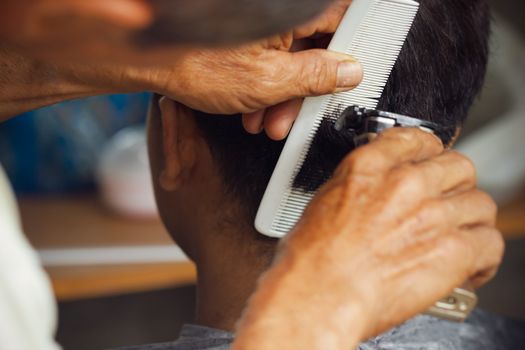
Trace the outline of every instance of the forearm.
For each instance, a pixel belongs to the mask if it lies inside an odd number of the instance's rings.
[[[107,75],[108,84],[99,84],[97,79],[86,79],[85,74],[94,69],[87,66],[58,65],[53,63],[30,58],[9,48],[0,46],[0,121],[13,117],[24,112],[68,100],[108,93],[131,92],[130,88],[119,85],[115,78],[110,74]],[[100,75],[109,73],[99,69],[93,73]]]

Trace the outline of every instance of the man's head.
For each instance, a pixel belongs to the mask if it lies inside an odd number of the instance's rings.
[[[258,239],[252,227],[256,211],[283,146],[283,142],[275,142],[262,135],[253,136],[245,133],[239,116],[212,116],[193,110],[169,100],[163,100],[161,114],[153,102],[150,124],[150,152],[154,181],[161,214],[169,230],[177,240],[197,260],[202,247],[233,237],[238,241]],[[379,103],[378,109],[404,114],[459,129],[483,83],[488,56],[488,43],[490,20],[488,8],[484,0],[421,0],[420,10]],[[348,146],[332,129],[327,128],[321,132],[312,152],[317,160],[313,163],[317,170],[329,175],[345,154]],[[447,145],[451,143],[455,133],[451,127],[451,132],[440,136]]]

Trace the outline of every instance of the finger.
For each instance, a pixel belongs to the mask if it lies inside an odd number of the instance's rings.
[[[394,187],[398,188],[398,194],[418,198],[430,198],[441,197],[444,195],[452,196],[475,188],[476,184],[476,170],[472,162],[466,157],[455,151],[448,151],[436,157],[417,163],[410,163],[400,166],[394,170],[391,178],[394,183]]]
[[[45,17],[60,16],[73,13],[79,16],[86,17],[93,17],[119,25],[131,28],[142,28],[150,24],[153,18],[153,14],[150,6],[144,0],[114,0],[110,1],[104,0],[92,0],[88,1],[80,0],[68,1],[43,2],[35,7],[34,14],[43,18]]]
[[[277,141],[286,138],[294,122],[298,115],[302,105],[302,99],[293,99],[295,100],[288,101],[269,108],[264,118],[264,127],[268,136],[272,139]]]
[[[314,44],[313,40],[307,39],[301,39],[299,40],[294,40],[291,46],[289,51],[292,52],[298,52],[306,50],[313,49],[314,48],[313,44]]]
[[[496,223],[497,207],[493,200],[485,193],[476,189],[451,197],[434,200],[429,202],[419,209],[417,216],[404,222],[407,227],[415,227],[406,233],[410,234],[413,231],[425,232],[423,240],[438,228],[445,228],[445,232],[449,232],[456,229],[467,229],[470,227],[485,226],[494,227]]]
[[[279,66],[283,67],[279,72],[279,81],[272,80],[271,88],[275,99],[275,104],[283,101],[310,96],[317,96],[350,90],[356,87],[361,81],[363,77],[362,65],[350,56],[343,54],[319,49],[296,52],[286,52],[278,51],[274,52],[275,65],[273,66],[272,70]]]
[[[482,226],[490,227],[494,227],[496,222],[497,207],[493,200],[486,194],[476,189],[461,194],[450,197],[428,201],[414,209],[409,207],[407,210],[416,210],[400,224],[401,228],[397,234],[389,232],[384,234],[390,236],[393,241],[390,245],[392,249],[397,249],[397,246],[407,245],[408,242],[413,245],[417,245],[431,241],[444,234],[449,234],[458,230],[467,230]],[[413,205],[401,202],[396,206],[400,208]],[[406,192],[406,196],[410,198],[415,196]]]
[[[453,234],[443,235],[437,239],[405,252],[399,255],[399,263],[393,263],[389,272],[391,276],[400,276],[404,277],[397,282],[398,290],[411,290],[411,309],[406,312],[419,312],[450,293],[454,288],[459,286],[467,280],[472,281],[475,288],[487,282],[494,274],[502,259],[504,248],[504,242],[501,235],[497,230],[487,227],[479,227],[468,230],[456,230]]]
[[[436,156],[440,154],[444,151],[444,147],[440,139],[433,135],[415,128],[394,128],[385,131],[369,144],[359,148],[351,153],[341,164],[336,174],[344,174],[351,171],[370,175],[388,171],[407,162],[419,162]]]
[[[340,0],[333,3],[329,8],[324,11],[324,13],[311,21],[299,27],[294,30],[294,38],[302,38],[309,37],[317,33],[335,33],[351,2],[351,0]]]
[[[464,257],[469,278],[469,281],[473,284],[474,288],[478,288],[485,284],[495,276],[503,258],[505,247],[505,243],[502,234],[496,228],[485,226],[479,226],[475,228],[461,230],[456,239],[460,240],[465,247],[465,257]]]
[[[474,289],[478,289],[489,282],[497,275],[499,267],[499,264],[498,266],[494,266],[481,271],[469,278],[469,281],[471,285]]]
[[[248,133],[253,134],[257,134],[261,133],[264,128],[264,117],[267,109],[262,109],[255,112],[243,114],[242,118],[242,122],[245,129]]]
[[[487,226],[494,227],[496,224],[496,218],[498,211],[498,207],[492,198],[487,194],[477,189],[469,191],[458,195],[441,200],[441,203],[445,209],[444,218],[446,220],[458,227],[465,228],[476,226]]]
[[[466,157],[455,151],[449,151],[430,159],[404,167],[400,167],[398,171],[412,174],[407,175],[409,181],[413,181],[415,183],[420,182],[427,195],[432,196],[440,196],[444,194],[452,195],[458,193],[473,189],[476,185],[476,170],[472,162]]]

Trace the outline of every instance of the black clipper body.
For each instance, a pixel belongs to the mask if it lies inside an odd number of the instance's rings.
[[[376,137],[380,133],[385,130],[395,127],[414,127],[430,133],[435,134],[444,128],[437,124],[432,122],[394,113],[382,111],[363,108],[356,106],[351,106],[345,109],[334,125],[335,129],[341,132],[348,132],[353,135],[354,143],[356,147],[360,146],[367,143]]]

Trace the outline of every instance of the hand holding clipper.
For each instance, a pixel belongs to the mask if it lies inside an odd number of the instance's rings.
[[[296,348],[309,348],[315,343],[320,348],[334,348],[329,346],[337,343],[340,348],[348,348],[405,321],[426,310],[468,279],[477,288],[493,277],[501,261],[504,245],[501,235],[495,227],[496,206],[488,195],[476,189],[476,173],[471,161],[456,152],[446,151],[439,139],[430,133],[413,128],[392,128],[384,131],[371,142],[350,153],[340,165],[333,178],[320,189],[291,233],[284,238],[276,263],[263,278],[250,304],[258,307],[248,309],[239,339],[241,343],[244,335],[260,340],[263,349],[270,329],[274,339],[297,339]],[[287,327],[275,327],[283,310],[287,310]],[[317,331],[305,333],[302,329],[311,329],[311,319],[316,319]],[[266,329],[260,338],[249,330]],[[358,337],[351,343],[338,343],[342,340],[350,342],[349,334]]]
[[[349,106],[341,115],[334,125],[335,129],[342,133],[351,133],[354,141],[355,147],[359,147],[368,143],[377,137],[383,131],[396,127],[406,127],[416,128],[428,133],[436,135],[448,129],[444,127],[432,122],[389,112],[368,109],[357,106]],[[478,299],[471,285],[468,281],[460,288],[455,288],[451,295],[435,303],[427,312],[428,314],[453,321],[462,322],[469,316],[477,304]]]

